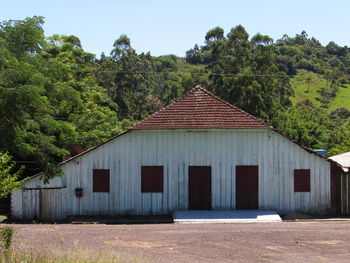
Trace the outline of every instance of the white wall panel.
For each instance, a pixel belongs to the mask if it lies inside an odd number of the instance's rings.
[[[133,131],[123,135],[63,165],[64,176],[60,180],[61,185],[67,185],[67,215],[128,214],[146,215],[155,214],[167,214],[176,209],[188,209],[188,167],[192,165],[211,166],[212,170],[212,209],[235,209],[236,205],[235,186],[235,165],[259,165],[259,208],[264,209],[275,209],[282,213],[297,211],[315,213],[322,213],[330,209],[330,164],[325,160],[306,151],[297,145],[273,131],[261,130],[230,130],[184,131],[177,130],[173,131]],[[164,193],[141,193],[141,165],[164,165]],[[92,169],[110,169],[110,193],[92,193]],[[311,169],[311,193],[294,193],[294,169]],[[83,198],[74,197],[74,188],[83,188]],[[36,180],[29,185],[40,186]],[[59,182],[55,181],[55,185],[59,186]]]
[[[13,191],[11,194],[11,214],[12,218],[22,220],[23,218],[23,208],[22,189],[18,189],[20,190]]]

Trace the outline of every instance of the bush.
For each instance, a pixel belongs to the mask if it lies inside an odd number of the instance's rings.
[[[98,252],[82,251],[81,250],[75,251],[48,250],[35,249],[29,250],[15,250],[10,250],[6,253],[0,256],[0,263],[127,263],[143,263],[142,259],[132,256],[125,258],[117,254],[109,254],[102,251]]]
[[[13,236],[15,230],[13,228],[7,227],[6,228],[0,229],[0,247],[1,251],[6,251],[10,248]]]

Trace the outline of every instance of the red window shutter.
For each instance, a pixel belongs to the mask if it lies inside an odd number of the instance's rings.
[[[144,192],[163,192],[163,166],[142,166],[141,169],[141,191]]]
[[[94,169],[93,172],[93,192],[109,192],[110,190],[110,173],[109,169]]]
[[[294,171],[294,192],[310,192],[310,169],[297,169],[295,170]]]

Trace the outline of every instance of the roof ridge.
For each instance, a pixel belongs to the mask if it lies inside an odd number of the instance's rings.
[[[196,85],[181,96],[175,99],[173,102],[153,113],[144,119],[138,122],[127,130],[148,129],[195,129],[204,128],[213,129],[215,126],[219,128],[235,129],[242,128],[263,128],[271,129],[272,127],[261,120],[215,95],[201,85]],[[188,114],[192,115],[196,112],[209,110],[207,102],[208,100],[217,107],[221,105],[224,108],[217,109],[206,115],[208,123],[197,123],[201,119],[196,117],[192,118],[186,118],[179,120],[181,114]],[[220,114],[228,114],[224,111],[231,109],[232,114],[236,114],[236,124],[227,124],[232,122],[232,115],[228,115],[229,119],[222,117],[213,117],[213,115]],[[214,122],[209,121],[214,118]],[[168,115],[169,119],[165,119]]]
[[[127,130],[132,130],[138,126],[142,123],[146,122],[149,119],[158,113],[166,109],[174,104],[178,101],[182,100],[184,98],[190,93],[194,92],[197,89],[201,88],[205,90],[205,89],[200,86],[201,85],[196,85],[196,86],[192,88],[185,93],[181,96],[177,98],[171,103],[163,107],[157,111],[156,111],[147,117],[142,120],[141,120]]]
[[[263,123],[263,124],[272,128],[273,128],[272,126],[267,124],[262,120],[254,116],[234,105],[222,99],[206,89],[202,86],[200,85],[198,85],[191,89],[199,89],[203,91],[220,101],[231,107],[252,118],[258,121]]]

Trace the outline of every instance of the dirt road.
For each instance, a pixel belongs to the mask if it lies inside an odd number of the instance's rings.
[[[273,262],[350,262],[350,222],[285,222],[283,223],[227,224],[196,224],[190,225],[168,224],[140,225],[77,225],[67,224],[47,225],[43,224],[13,225],[17,231],[16,236],[17,241],[15,246],[19,249],[64,250],[86,250],[96,253],[100,252],[114,254],[121,254],[138,258],[145,262]]]

